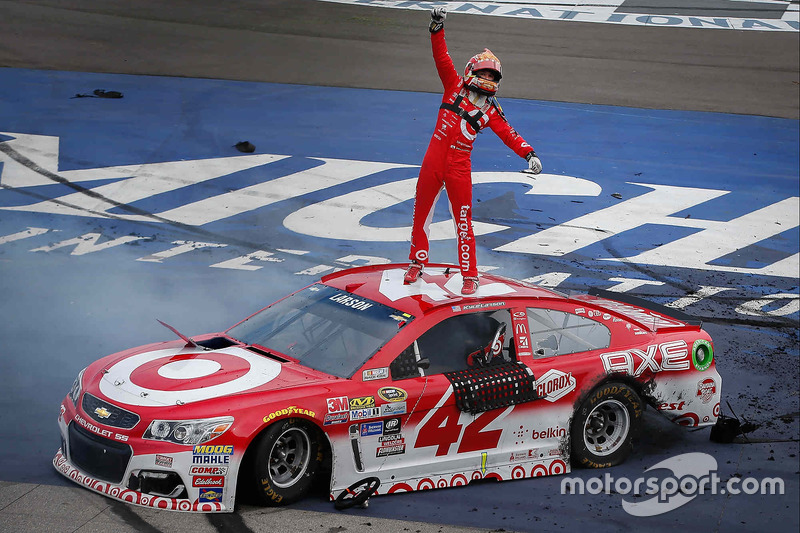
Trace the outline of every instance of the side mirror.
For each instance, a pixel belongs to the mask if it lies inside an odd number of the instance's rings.
[[[430,366],[430,360],[427,358],[422,358],[417,361],[417,367],[421,369],[428,369]]]

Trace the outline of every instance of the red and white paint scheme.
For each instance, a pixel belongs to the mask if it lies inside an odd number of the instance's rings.
[[[335,273],[267,307],[226,331],[135,348],[100,359],[82,371],[62,404],[58,420],[63,444],[52,462],[59,472],[92,491],[132,504],[181,511],[233,511],[237,488],[254,491],[264,504],[284,505],[303,497],[314,483],[329,483],[331,499],[366,478],[379,478],[378,494],[465,485],[479,479],[505,480],[567,473],[576,464],[588,467],[614,466],[627,457],[647,403],[678,424],[695,427],[715,424],[718,417],[722,382],[715,368],[713,342],[697,321],[675,310],[601,291],[575,296],[484,273],[477,295],[460,296],[462,281],[457,265],[429,265],[416,284],[403,284],[404,264],[360,267]]]

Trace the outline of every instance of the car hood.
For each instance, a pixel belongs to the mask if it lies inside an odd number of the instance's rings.
[[[337,379],[332,376],[292,363],[283,363],[239,346],[233,346],[215,350],[200,350],[182,345],[157,345],[138,351],[132,351],[105,359],[90,380],[107,399],[130,406],[149,407],[162,407],[188,404],[233,395],[291,388]]]

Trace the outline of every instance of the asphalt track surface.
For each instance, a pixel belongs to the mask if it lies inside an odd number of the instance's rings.
[[[620,494],[561,495],[558,477],[376,498],[368,509],[336,514],[323,498],[312,498],[291,509],[273,510],[241,505],[232,516],[191,516],[139,509],[113,502],[65,482],[54,471],[29,481],[0,472],[0,528],[4,531],[258,531],[270,528],[283,531],[458,531],[467,527],[527,531],[663,529],[796,531],[798,526],[798,361],[797,312],[785,318],[744,320],[731,315],[705,325],[727,359],[718,361],[727,397],[739,412],[762,424],[759,430],[729,446],[709,443],[707,431],[688,432],[651,415],[635,456],[612,474],[635,478],[656,461],[695,450],[711,454],[718,460],[720,476],[782,477],[786,483],[785,496],[699,498],[686,507],[658,517],[635,518],[620,511]],[[155,75],[438,93],[437,80],[431,74],[425,15],[418,12],[309,2],[238,2],[235,7],[215,2],[104,2],[0,2],[0,66],[23,69]],[[476,43],[489,42],[508,67],[502,95],[521,99],[742,114],[798,120],[798,34],[636,27],[500,19],[452,14],[446,23],[451,50],[473,50]],[[30,297],[76,302],[83,312],[79,289],[67,287],[58,295],[31,288]],[[46,331],[32,326],[23,333],[31,339],[43,334],[43,345],[87,338],[54,328],[63,337],[48,340]],[[100,290],[115,294],[109,280],[98,286],[97,308],[113,314],[114,299],[100,297]],[[134,345],[137,335],[128,331],[113,342],[98,340],[93,349],[104,350],[110,344]],[[30,397],[3,399],[3,410],[23,411]],[[2,384],[38,383],[23,376],[2,375]],[[65,391],[74,376],[71,366],[67,376],[51,380]],[[55,442],[38,444],[50,455]],[[109,338],[109,331],[98,331],[97,338]],[[768,349],[769,359],[753,355]],[[32,449],[22,462],[39,455]],[[780,290],[796,291],[791,282]]]

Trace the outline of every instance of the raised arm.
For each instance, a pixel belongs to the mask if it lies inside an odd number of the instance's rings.
[[[429,27],[431,38],[432,52],[438,74],[445,90],[449,90],[460,81],[460,77],[455,68],[447,48],[444,29],[444,21],[446,17],[446,9],[438,7],[431,10],[431,21]]]

